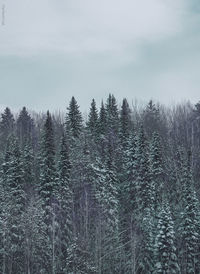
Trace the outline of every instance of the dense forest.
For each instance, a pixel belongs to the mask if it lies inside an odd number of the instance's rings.
[[[66,108],[66,113],[41,113],[29,112],[25,107],[18,113],[14,113],[7,107],[1,114],[0,129],[0,273],[5,274],[116,274],[181,273],[185,274],[200,273],[200,103],[193,105],[187,102],[170,107],[159,104],[151,100],[145,105],[130,104],[125,98],[122,102],[118,102],[111,93],[98,109],[93,98],[87,117],[83,117],[76,99],[72,97]]]

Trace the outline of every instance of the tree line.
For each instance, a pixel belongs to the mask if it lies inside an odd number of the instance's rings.
[[[150,100],[146,106],[131,106],[125,98],[119,106],[114,95],[109,94],[106,102],[102,102],[99,110],[93,98],[86,120],[84,120],[76,99],[72,97],[64,115],[47,113],[29,113],[25,107],[15,116],[8,107],[1,113],[0,128],[0,266],[2,274],[82,274],[105,274],[116,273],[145,274],[200,273],[200,211],[199,205],[200,163],[200,103],[193,105],[188,102],[171,107],[163,106]]]

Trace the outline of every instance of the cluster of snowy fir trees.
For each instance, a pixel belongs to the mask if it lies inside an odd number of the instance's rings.
[[[200,273],[200,191],[200,104],[183,103],[170,108],[155,103],[151,100],[146,106],[129,105],[126,99],[119,105],[114,96],[110,94],[99,110],[93,98],[87,119],[83,119],[76,99],[72,97],[65,114],[59,113],[29,113],[25,107],[17,114],[13,114],[8,107],[1,113],[0,130],[0,274],[113,274],[117,273],[144,274],[155,273],[166,274],[181,273],[185,274]]]

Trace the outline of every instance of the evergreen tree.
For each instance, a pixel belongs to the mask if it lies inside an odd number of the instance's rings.
[[[41,160],[40,173],[41,171],[40,178],[40,184],[39,191],[41,196],[43,200],[46,205],[50,204],[57,191],[56,173],[55,156],[54,134],[52,120],[52,119],[50,114],[48,110],[46,121],[45,121],[43,134],[41,152]]]
[[[12,134],[14,130],[14,123],[15,121],[13,115],[8,107],[6,107],[6,108],[2,114],[1,115],[0,128],[1,134],[0,132],[1,144],[2,149],[6,143],[7,140],[10,134]]]
[[[46,120],[44,125],[44,129],[42,142],[41,153],[40,179],[39,193],[43,204],[44,214],[44,223],[46,226],[46,232],[49,238],[50,252],[48,252],[49,260],[49,264],[45,266],[48,269],[49,273],[56,274],[58,267],[58,256],[59,251],[58,234],[58,220],[57,216],[58,208],[58,182],[55,161],[55,156],[54,135],[52,119],[50,114],[48,110]]]
[[[180,270],[176,254],[175,240],[174,229],[174,224],[172,220],[170,211],[169,207],[165,202],[160,209],[160,211],[158,217],[158,223],[156,236],[155,243],[155,266],[154,273],[170,274],[175,273],[180,273]]]
[[[32,137],[33,132],[34,124],[32,119],[28,113],[28,112],[26,108],[27,107],[23,107],[23,108],[20,113],[16,123],[17,129],[17,135],[21,145],[22,146],[27,143],[30,143],[32,139],[33,135]]]
[[[100,264],[99,268],[105,273],[114,273],[120,269],[116,262],[119,258],[119,223],[119,213],[118,190],[118,181],[116,175],[116,171],[114,161],[112,141],[110,137],[107,146],[107,152],[105,164],[101,162],[103,161],[99,161],[98,166],[94,169],[97,177],[96,198],[99,203],[100,224],[99,233],[101,233],[100,242],[101,249],[100,258]]]
[[[79,110],[79,107],[76,100],[75,101],[74,95],[71,100],[68,108],[68,112],[66,118],[66,127],[74,138],[80,137],[78,136],[80,135],[82,128],[82,123],[83,121],[81,113]]]
[[[24,189],[26,194],[28,198],[28,199],[33,195],[36,188],[35,184],[36,180],[35,175],[34,177],[35,169],[35,162],[33,150],[31,146],[32,145],[26,144],[28,145],[25,145],[22,155],[23,167],[23,171]]]
[[[109,131],[114,133],[116,134],[118,133],[119,121],[119,113],[116,100],[114,96],[114,95],[109,94],[109,96],[107,100],[106,106],[107,120],[107,126]]]
[[[59,183],[60,181],[59,190],[60,212],[59,224],[60,228],[60,232],[61,264],[61,268],[60,272],[65,274],[66,266],[67,262],[71,253],[69,254],[70,247],[73,243],[73,210],[72,212],[73,206],[73,194],[71,182],[70,177],[71,169],[71,165],[69,153],[69,149],[67,144],[65,135],[63,134],[61,142],[60,151],[60,156],[58,169],[59,173]]]
[[[139,268],[138,272],[146,274],[147,273],[153,273],[154,267],[154,246],[155,220],[154,213],[152,209],[153,208],[146,208],[145,210],[141,228],[142,233],[142,237],[140,251],[141,251],[139,259]]]
[[[18,143],[14,136],[11,136],[8,141],[7,150],[5,154],[5,161],[3,164],[3,175],[4,201],[5,209],[7,212],[4,211],[4,238],[5,236],[3,248],[4,250],[3,269],[2,273],[23,273],[23,249],[18,246],[23,246],[24,242],[24,232],[21,220],[23,215],[25,200],[24,186],[22,164],[21,154]]]
[[[191,172],[190,161],[190,155],[187,160],[183,160],[181,169],[182,173],[182,181],[181,179],[183,197],[182,195],[182,208],[180,216],[181,216],[179,227],[179,232],[181,237],[180,242],[181,243],[180,250],[180,256],[182,263],[182,273],[198,273],[200,270],[199,258],[200,242],[200,231],[199,224],[200,220],[199,211],[199,203],[194,189],[194,185]]]
[[[107,127],[107,116],[106,109],[105,109],[103,101],[102,101],[99,115],[98,124],[98,133],[101,135],[105,135]]]
[[[130,135],[131,125],[131,111],[128,104],[127,99],[123,99],[120,115],[120,135],[121,141],[123,146],[126,146]]]
[[[152,199],[152,203],[155,207],[161,202],[161,198],[163,190],[164,173],[163,166],[162,151],[160,139],[159,134],[155,132],[156,133],[153,133],[152,139],[150,144],[149,155],[149,165],[150,181],[151,179],[150,186],[150,194]]]
[[[141,126],[137,138],[135,152],[135,159],[136,157],[135,163],[136,179],[135,177],[137,196],[137,201],[136,199],[137,208],[142,210],[151,205],[151,199],[152,201],[151,192],[151,186],[149,178],[149,168],[148,164],[147,147],[147,143],[146,138],[144,132],[143,126]]]
[[[93,98],[91,105],[90,111],[88,119],[88,123],[87,124],[89,129],[92,134],[92,135],[96,135],[97,131],[98,121],[98,112],[96,107],[96,103],[94,99]]]

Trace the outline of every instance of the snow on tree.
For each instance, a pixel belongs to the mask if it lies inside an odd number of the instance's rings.
[[[76,138],[79,137],[82,129],[82,123],[83,121],[81,113],[79,109],[79,107],[76,100],[73,95],[69,105],[67,114],[66,119],[66,130],[69,131],[72,136],[72,137]]]
[[[156,234],[155,245],[154,250],[155,248],[155,256],[154,258],[155,262],[154,267],[154,271],[153,273],[171,274],[175,274],[180,273],[180,269],[176,253],[175,238],[174,227],[174,225],[168,203],[164,201],[160,208],[158,216],[158,222]]]
[[[97,134],[98,122],[98,112],[96,107],[96,103],[94,99],[93,99],[91,104],[90,111],[88,116],[88,120],[87,125],[89,129],[93,136],[95,136]]]

